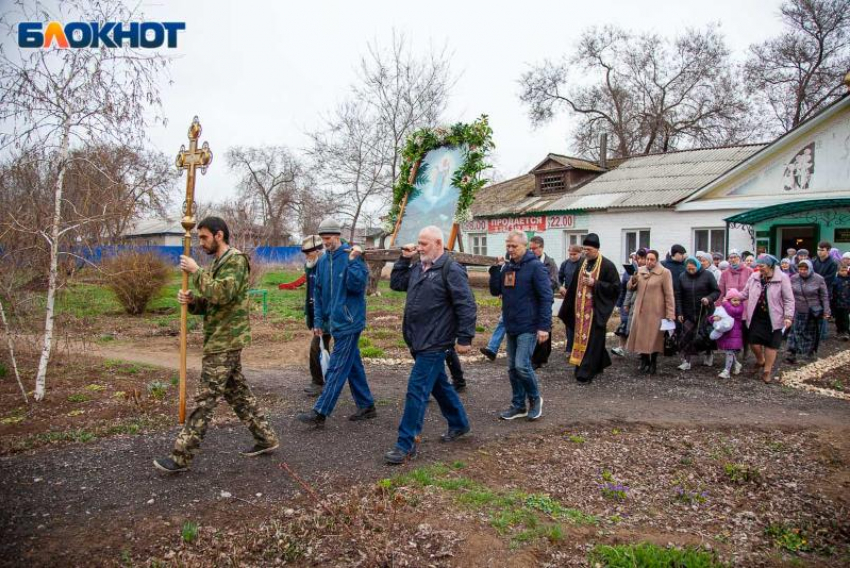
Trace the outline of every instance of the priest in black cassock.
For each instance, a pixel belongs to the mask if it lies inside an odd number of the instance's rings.
[[[607,323],[612,314],[619,294],[620,278],[614,263],[599,253],[600,243],[598,234],[590,233],[583,239],[584,259],[578,270],[573,275],[573,279],[559,313],[559,317],[567,327],[574,329],[574,340],[572,350],[569,354],[569,363],[575,366],[575,376],[580,383],[590,383],[595,376],[612,363],[606,347]]]

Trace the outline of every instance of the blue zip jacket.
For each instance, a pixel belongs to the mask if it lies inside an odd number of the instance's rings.
[[[426,273],[422,272],[421,262],[411,266],[410,259],[402,257],[394,264],[391,276],[391,286],[393,290],[407,292],[403,324],[403,336],[412,353],[435,351],[444,351],[453,347],[456,342],[461,345],[470,345],[474,336],[477,308],[474,296],[468,281],[468,276],[463,266],[455,261],[445,268],[449,255],[444,252]]]
[[[502,267],[494,266],[490,267],[490,291],[493,296],[502,296],[504,326],[507,333],[513,335],[551,330],[553,295],[548,270],[530,250],[518,262],[510,261]],[[514,286],[505,285],[512,277],[514,281]],[[508,275],[514,273],[513,277]]]
[[[332,336],[344,336],[362,332],[366,325],[366,307],[365,294],[368,282],[368,269],[362,256],[351,262],[348,257],[351,247],[344,242],[335,252],[327,252],[321,257],[316,266],[314,305],[314,328],[329,329]]]

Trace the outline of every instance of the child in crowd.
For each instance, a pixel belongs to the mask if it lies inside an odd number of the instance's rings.
[[[732,374],[739,375],[742,365],[738,361],[736,355],[743,349],[743,323],[744,307],[740,292],[735,288],[731,288],[726,295],[722,307],[733,321],[732,328],[717,339],[717,347],[726,354],[724,370],[719,374],[719,378],[728,379]]]
[[[845,265],[841,265],[838,270],[837,276],[833,282],[830,292],[830,296],[832,303],[832,314],[835,321],[838,335],[842,340],[846,341],[850,340],[850,269]]]

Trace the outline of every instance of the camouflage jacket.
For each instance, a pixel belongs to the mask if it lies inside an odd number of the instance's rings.
[[[193,276],[192,281],[195,290],[193,302],[189,304],[189,313],[204,316],[204,341],[203,354],[208,354],[239,350],[249,345],[251,340],[249,319],[248,282],[250,267],[247,256],[234,248],[230,248],[223,256],[215,261],[209,269],[200,268]]]

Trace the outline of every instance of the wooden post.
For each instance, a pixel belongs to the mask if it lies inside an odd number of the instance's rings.
[[[198,143],[202,128],[196,115],[188,131],[189,145],[188,151],[182,144],[174,165],[181,171],[187,170],[186,197],[183,208],[183,216],[181,224],[185,231],[183,239],[183,256],[190,256],[191,250],[192,230],[196,225],[194,195],[196,171],[199,167],[203,175],[212,160],[212,153],[206,141],[199,150]],[[179,423],[184,424],[186,416],[187,362],[188,307],[185,303],[181,307],[179,385]],[[185,293],[189,290],[189,273],[183,270],[181,290]]]

